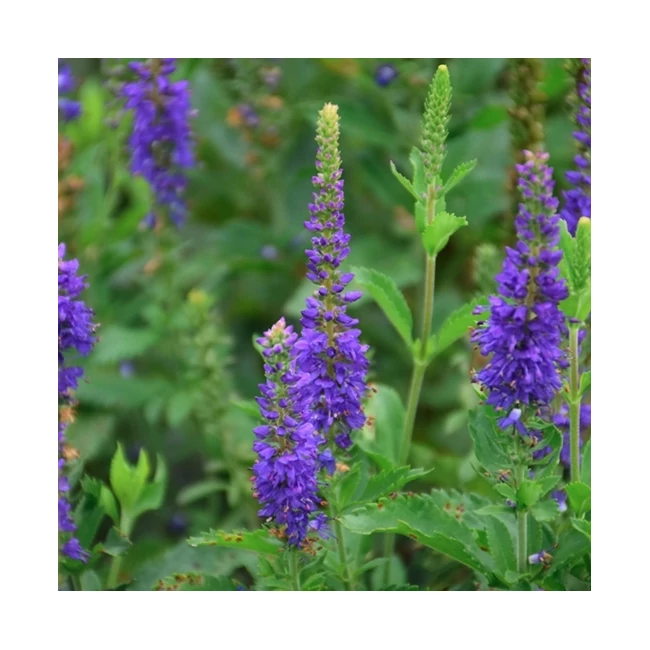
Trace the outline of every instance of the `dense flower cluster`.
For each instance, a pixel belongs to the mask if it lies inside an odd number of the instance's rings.
[[[71,121],[77,119],[81,113],[81,107],[80,103],[69,98],[60,96],[63,94],[70,94],[74,89],[75,85],[72,73],[68,65],[64,64],[59,61],[58,66],[58,108],[64,121]]]
[[[480,323],[472,338],[484,356],[491,356],[489,363],[474,377],[490,391],[486,403],[505,410],[524,405],[536,407],[548,405],[555,394],[561,387],[560,369],[566,367],[566,354],[561,347],[563,335],[566,331],[565,318],[557,304],[568,296],[564,281],[559,276],[558,265],[562,254],[557,248],[559,237],[558,218],[556,214],[557,201],[553,196],[552,170],[547,166],[548,154],[525,152],[526,162],[516,167],[519,175],[518,186],[523,200],[515,221],[518,240],[514,248],[508,248],[501,273],[496,277],[499,295],[490,297],[490,305],[478,311],[490,311],[488,320]],[[513,424],[505,421],[502,425]]]
[[[292,327],[287,326],[283,317],[257,341],[263,349],[266,382],[259,386],[262,396],[257,398],[264,424],[254,429],[256,440],[253,447],[258,456],[253,468],[253,482],[256,497],[262,505],[259,515],[276,524],[290,545],[299,546],[304,542],[310,530],[326,533],[326,515],[318,510],[320,505],[318,475],[321,464],[334,463],[331,453],[324,455],[319,452],[319,439],[312,425],[297,408],[290,393],[296,379],[290,368],[292,349],[298,337]]]
[[[73,392],[84,372],[80,367],[66,365],[65,355],[73,350],[82,355],[88,354],[93,347],[95,326],[92,321],[93,313],[78,296],[86,286],[84,277],[77,274],[79,265],[77,260],[64,260],[66,249],[64,244],[58,244],[58,354],[59,368],[58,385],[59,407],[58,442],[59,447],[58,470],[58,506],[59,532],[65,534],[73,533],[76,528],[71,516],[71,507],[66,495],[70,488],[68,481],[64,473],[66,452],[64,434],[67,423],[72,419]],[[88,555],[75,537],[69,537],[62,547],[62,552],[70,558],[85,561]]]
[[[192,112],[190,101],[189,85],[187,81],[171,81],[169,77],[175,70],[174,59],[154,59],[146,63],[133,62],[129,64],[138,77],[135,81],[124,84],[122,94],[126,99],[125,107],[133,111],[133,127],[129,142],[132,155],[131,169],[134,174],[140,174],[150,183],[157,205],[168,210],[170,218],[177,226],[181,225],[186,215],[187,209],[183,196],[187,181],[183,170],[194,166],[194,155],[189,122]],[[147,225],[154,224],[156,220],[153,214],[144,218]]]
[[[317,173],[312,180],[316,191],[309,207],[311,215],[305,226],[313,235],[311,248],[306,251],[308,266],[307,278],[318,286],[313,297],[309,297],[301,319],[302,333],[294,348],[295,368],[299,378],[293,390],[299,411],[310,414],[316,430],[325,437],[333,437],[339,447],[346,449],[352,445],[350,433],[364,424],[365,419],[361,402],[367,389],[366,382],[368,363],[366,356],[367,346],[360,343],[360,330],[354,327],[359,321],[346,314],[346,306],[362,297],[360,291],[344,291],[353,278],[353,273],[341,273],[340,266],[348,255],[350,235],[344,233],[343,188],[341,161],[338,146],[338,107],[327,103],[319,114],[317,133]]]
[[[579,65],[577,69],[577,104],[575,116],[577,130],[573,134],[580,150],[574,158],[576,169],[566,172],[566,177],[573,187],[564,193],[564,206],[560,215],[567,223],[568,230],[574,235],[580,218],[584,216],[591,218],[591,59],[585,58],[579,60]]]

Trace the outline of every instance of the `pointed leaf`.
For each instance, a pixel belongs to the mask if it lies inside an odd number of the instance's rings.
[[[426,228],[422,236],[422,240],[425,248],[430,256],[434,256],[444,249],[452,235],[460,228],[468,225],[466,217],[460,217],[448,212],[436,213],[435,219]]]
[[[383,311],[408,346],[412,345],[413,318],[404,297],[393,280],[387,276],[375,270],[355,266],[352,270],[355,275],[355,281],[369,293]]]
[[[127,460],[121,445],[118,443],[116,451],[111,462],[110,471],[110,477],[111,487],[121,506],[125,510],[130,510],[139,497],[145,485],[149,467],[148,459],[143,449],[140,454],[136,468],[131,466]]]
[[[488,542],[492,556],[494,557],[497,572],[504,577],[508,571],[516,571],[517,566],[513,540],[509,531],[505,524],[498,518],[491,516],[486,518],[486,527]]]
[[[422,544],[447,555],[473,569],[484,573],[493,571],[493,562],[489,555],[480,549],[471,530],[462,520],[462,516],[454,510],[445,511],[438,506],[435,499],[427,495],[419,495],[409,496],[401,495],[394,499],[382,499],[379,503],[367,505],[341,517],[342,524],[350,531],[364,535],[368,535],[377,532],[390,532],[406,535]]]
[[[568,497],[569,504],[573,511],[579,516],[583,515],[591,510],[591,488],[587,484],[580,482],[572,482],[567,485],[565,489]]]
[[[442,352],[464,336],[467,335],[469,330],[481,319],[481,315],[473,313],[477,306],[487,303],[486,298],[478,298],[462,306],[447,317],[439,331],[431,336],[427,347],[428,361]]]
[[[395,177],[400,183],[411,195],[411,196],[417,200],[420,200],[411,182],[397,171],[395,165],[391,160],[390,164],[391,170]]]
[[[417,200],[423,204],[426,200],[427,191],[427,187],[424,164],[422,157],[422,152],[417,147],[413,147],[410,154],[409,159],[414,169],[413,182],[413,187],[415,191]]]
[[[462,163],[456,167],[442,189],[441,194],[445,195],[468,175],[476,166],[478,160],[474,159],[469,161]]]

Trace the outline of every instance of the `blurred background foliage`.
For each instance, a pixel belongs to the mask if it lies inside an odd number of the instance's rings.
[[[83,361],[88,379],[78,390],[79,410],[68,436],[81,455],[74,469],[105,479],[116,442],[121,441],[133,461],[141,447],[165,457],[170,477],[164,508],[140,519],[123,569],[149,582],[185,566],[247,566],[234,551],[190,549],[182,539],[208,528],[257,527],[256,507],[250,489],[251,448],[257,411],[254,401],[263,368],[251,340],[283,315],[295,325],[309,288],[304,280],[307,233],[301,225],[308,215],[315,153],[314,130],[318,110],[326,100],[340,105],[347,227],[352,236],[349,266],[373,267],[393,277],[418,315],[423,267],[412,211],[412,199],[391,175],[390,162],[409,172],[408,154],[419,138],[421,114],[427,87],[438,64],[448,64],[454,90],[446,173],[464,160],[478,158],[476,170],[449,196],[449,210],[467,216],[470,225],[455,236],[438,260],[434,328],[473,294],[489,291],[493,270],[500,265],[502,245],[512,237],[512,200],[508,185],[519,127],[512,123],[514,62],[506,59],[180,59],[175,77],[189,79],[195,115],[193,124],[198,164],[190,173],[188,224],[178,231],[169,225],[149,231],[140,223],[151,207],[148,185],[128,172],[128,116],[121,116],[109,72],[124,60],[70,59],[83,112],[79,120],[59,127],[59,235],[88,277],[87,303],[96,311],[100,339],[92,355]],[[451,347],[427,372],[415,432],[411,464],[435,469],[418,489],[434,486],[486,490],[474,467],[466,413],[476,399],[468,377],[473,353],[467,339]],[[571,84],[562,59],[540,59],[533,88],[544,115],[542,140],[550,154],[559,190],[573,155],[572,126],[566,100]],[[407,353],[376,306],[365,298],[354,305],[365,339],[372,347],[372,381],[390,385],[405,399],[410,373]],[[443,577],[459,567],[441,559],[438,565],[423,567]],[[405,559],[415,550],[405,538],[400,549]],[[154,555],[157,561],[138,570],[140,559]],[[381,401],[395,397],[391,390],[380,390]],[[417,573],[418,557],[409,563]]]

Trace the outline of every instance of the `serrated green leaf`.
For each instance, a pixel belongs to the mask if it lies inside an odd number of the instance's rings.
[[[395,177],[400,183],[411,195],[416,201],[420,199],[419,198],[411,182],[405,177],[397,171],[395,165],[391,160],[390,164],[391,170]]]
[[[432,334],[427,345],[427,361],[430,361],[468,333],[468,330],[480,320],[481,316],[473,313],[476,307],[486,302],[486,298],[478,298],[464,305],[448,316],[437,333]]]
[[[586,483],[580,482],[573,482],[568,484],[567,484],[565,488],[570,506],[575,513],[579,516],[583,515],[591,510],[591,488]]]
[[[207,479],[188,486],[179,491],[176,501],[179,506],[185,506],[189,504],[202,499],[216,492],[225,491],[228,487],[228,482],[216,479]]]
[[[484,573],[493,571],[493,559],[485,552],[480,549],[471,530],[462,520],[462,514],[452,509],[447,511],[439,507],[435,499],[428,495],[419,495],[409,496],[401,495],[394,499],[382,499],[379,503],[367,505],[341,517],[342,524],[350,531],[364,535],[380,532],[390,532],[409,536],[422,544],[447,555],[471,568]]]
[[[448,212],[436,213],[435,219],[426,228],[422,235],[422,239],[425,249],[430,256],[434,256],[444,249],[452,235],[460,228],[468,225],[466,217],[460,217]]]
[[[251,551],[262,554],[275,556],[283,546],[281,542],[275,538],[271,537],[267,530],[263,529],[253,531],[243,531],[229,532],[218,530],[211,530],[198,536],[192,537],[187,540],[188,544],[193,547],[204,546],[214,546]]]
[[[125,573],[131,573],[132,581],[126,589],[132,591],[147,591],[153,589],[159,580],[176,573],[198,572],[204,575],[219,576],[228,576],[238,567],[245,566],[252,574],[256,571],[259,557],[252,556],[249,552],[239,552],[235,549],[205,547],[193,548],[188,545],[185,540],[148,559],[133,569],[129,571],[127,566],[129,559],[137,549],[137,543],[124,560]]]
[[[534,481],[525,480],[517,489],[517,504],[521,503],[525,508],[529,508],[538,502],[541,497],[542,491],[540,484]]]
[[[441,191],[441,195],[445,195],[468,175],[476,166],[478,160],[475,159],[459,164],[454,170],[444,185]]]
[[[503,436],[496,426],[496,415],[493,408],[484,405],[473,410],[468,413],[470,434],[474,444],[474,452],[481,465],[491,473],[495,474],[500,470],[512,469],[513,463],[502,443]]]
[[[540,501],[534,504],[531,509],[531,514],[537,521],[542,522],[551,521],[557,517],[560,514],[556,500],[551,499],[544,501]]]
[[[485,521],[486,525],[487,537],[491,553],[495,561],[497,571],[501,576],[505,576],[508,571],[516,571],[517,566],[513,540],[509,531],[505,524],[499,519],[493,516],[488,516]]]
[[[393,280],[387,276],[375,270],[355,266],[352,270],[355,275],[355,282],[366,290],[377,303],[408,346],[410,347],[412,343],[413,318],[404,297]]]
[[[401,489],[408,483],[423,477],[433,470],[411,469],[408,467],[400,467],[395,469],[385,470],[371,477],[356,503],[367,503],[389,495]],[[350,504],[349,508],[356,504]]]
[[[555,488],[560,481],[562,476],[556,475],[549,475],[541,478],[535,477],[537,483],[540,487],[540,497],[544,496],[554,488]]]

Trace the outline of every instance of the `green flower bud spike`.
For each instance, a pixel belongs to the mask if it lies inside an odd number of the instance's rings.
[[[446,154],[446,148],[445,144],[448,133],[448,126],[450,118],[450,113],[452,90],[449,72],[446,65],[440,65],[435,74],[426,99],[423,118],[422,137],[422,149],[426,183],[430,185],[437,182],[440,176],[441,170]]]

